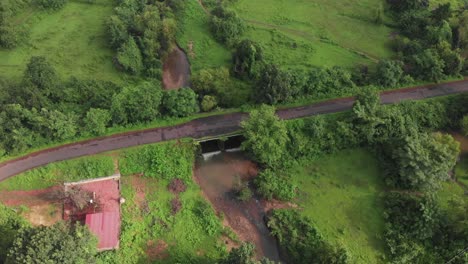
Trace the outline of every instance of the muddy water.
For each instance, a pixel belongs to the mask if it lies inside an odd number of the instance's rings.
[[[188,61],[187,57],[183,50],[176,46],[173,50],[168,56],[163,65],[163,85],[164,89],[168,90],[177,89],[182,87],[186,87],[189,85],[190,71],[190,65]]]
[[[254,198],[246,202],[240,202],[235,199],[232,189],[237,176],[244,180],[248,180],[254,178],[257,174],[258,170],[256,164],[248,160],[240,153],[222,153],[207,161],[198,161],[196,165],[195,176],[205,195],[213,205],[216,211],[224,214],[224,217],[228,224],[242,241],[251,242],[256,245],[256,253],[259,258],[266,256],[272,260],[279,261],[279,256],[276,241],[269,233],[264,221],[265,212],[264,207],[261,202]]]

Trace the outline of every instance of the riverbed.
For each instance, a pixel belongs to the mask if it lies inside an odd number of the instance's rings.
[[[200,159],[196,165],[195,176],[205,195],[214,207],[217,212],[223,214],[226,221],[236,234],[241,241],[250,242],[254,243],[256,247],[256,254],[259,259],[264,256],[275,261],[280,261],[276,240],[270,234],[265,222],[265,208],[264,203],[255,197],[245,202],[238,201],[232,191],[235,183],[239,178],[243,181],[249,181],[258,175],[258,168],[256,164],[248,159],[240,152],[235,153],[223,153],[215,156],[206,161]]]

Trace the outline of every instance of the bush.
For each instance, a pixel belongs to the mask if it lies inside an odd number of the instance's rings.
[[[155,119],[159,116],[163,93],[159,83],[151,82],[145,82],[136,86],[130,86],[123,89],[120,93],[115,95],[112,99],[112,103],[111,110],[114,122],[119,124],[123,124],[145,122],[151,121]]]
[[[342,248],[335,247],[326,241],[309,219],[301,216],[297,211],[281,209],[282,210],[274,210],[269,217],[267,225],[270,229],[271,234],[277,238],[280,246],[290,262],[300,264],[320,264],[324,263],[335,264],[343,264],[349,262],[347,252]]]
[[[242,35],[245,30],[245,25],[241,18],[237,15],[234,11],[225,9],[222,5],[218,5],[212,12],[211,23],[211,29],[216,39],[225,44],[231,45]]]
[[[187,181],[190,179],[191,175],[194,156],[193,150],[191,146],[187,144],[181,144],[168,143],[164,144],[160,144],[150,145],[128,150],[124,152],[119,162],[122,175],[129,175],[142,173],[146,176],[155,178],[158,177],[169,180],[177,178]]]
[[[216,97],[207,95],[203,97],[201,104],[202,111],[207,112],[211,111],[212,110],[217,106],[217,102]]]
[[[129,73],[135,75],[139,74],[142,71],[143,67],[142,57],[141,52],[132,36],[119,48],[116,58],[117,61],[122,68]]]
[[[168,91],[164,94],[163,101],[163,107],[166,113],[171,116],[179,117],[183,117],[188,116],[195,113],[199,111],[198,101],[197,100],[197,96],[193,90],[189,88],[182,88],[178,90],[172,90]]]
[[[67,0],[37,0],[37,2],[39,5],[40,6],[47,9],[56,9],[54,10],[61,9],[67,2]]]
[[[280,200],[285,201],[289,201],[295,198],[297,186],[292,183],[292,178],[288,175],[281,172],[274,172],[268,168],[267,170],[263,171],[255,178],[254,183],[259,194],[266,199],[270,200],[274,198]]]

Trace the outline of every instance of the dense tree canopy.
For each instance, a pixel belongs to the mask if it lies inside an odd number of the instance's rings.
[[[165,113],[171,116],[179,117],[183,117],[188,116],[195,113],[199,111],[199,107],[198,103],[197,96],[193,90],[189,88],[182,88],[178,90],[172,90],[165,92],[163,99],[163,106]]]
[[[274,104],[278,103],[283,102],[288,99],[291,95],[291,76],[287,73],[279,69],[277,65],[268,64],[263,67],[260,74],[256,87],[255,96],[256,100],[261,103]]]
[[[87,226],[84,226],[77,223],[73,225],[67,223],[61,222],[49,227],[24,228],[20,230],[13,243],[13,247],[9,251],[7,259],[7,263],[57,263],[84,264],[93,262],[96,253],[97,239],[92,235]]]
[[[145,82],[137,86],[130,86],[126,87],[118,94],[113,97],[111,111],[114,122],[120,124],[124,124],[144,122],[154,120],[160,113],[160,109],[163,93],[159,83]]]
[[[8,250],[13,244],[14,239],[19,230],[28,226],[27,222],[17,213],[11,208],[7,207],[0,203],[0,235],[1,233],[0,240],[0,262],[5,263],[8,251]]]
[[[262,49],[258,43],[246,39],[238,43],[235,50],[233,54],[233,70],[237,76],[241,77],[246,75],[250,77],[254,77],[254,73],[257,64],[263,60],[263,53]]]
[[[252,153],[255,159],[261,163],[271,166],[277,166],[281,161],[284,156],[286,145],[288,140],[286,126],[275,114],[275,108],[266,105],[262,105],[258,110],[254,110],[251,112],[248,120],[242,122],[241,125],[244,130],[244,135],[246,139],[242,144],[242,148]]]

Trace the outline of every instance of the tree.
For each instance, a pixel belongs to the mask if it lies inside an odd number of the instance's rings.
[[[130,86],[126,87],[119,93],[114,96],[112,100],[111,112],[114,123],[125,124],[143,122],[154,120],[160,113],[160,109],[163,93],[159,83],[145,82],[136,86]]]
[[[217,106],[217,102],[216,97],[207,95],[205,96],[204,96],[201,103],[201,107],[202,111],[206,112],[210,111],[216,107]]]
[[[219,67],[221,68],[203,69],[197,72],[191,77],[192,89],[202,96],[205,95],[214,95],[218,96],[223,89],[228,89],[230,85],[230,77],[229,70],[224,67]]]
[[[274,104],[286,101],[291,95],[291,76],[287,73],[280,70],[276,65],[270,64],[266,64],[261,71],[259,79],[257,81],[257,89],[254,95],[257,101],[261,103]]]
[[[263,59],[263,53],[261,48],[259,44],[250,40],[246,39],[237,44],[236,49],[233,55],[233,70],[236,75],[240,77],[246,76],[250,77],[254,77],[254,71],[256,67],[257,63],[261,62]]]
[[[86,114],[86,115],[83,121],[84,121],[84,129],[94,135],[101,135],[105,133],[107,125],[108,125],[111,120],[111,115],[109,111],[104,109],[95,108],[91,108]]]
[[[440,22],[444,20],[447,21],[451,18],[452,14],[451,4],[450,3],[446,3],[444,4],[439,4],[437,8],[431,11],[431,17],[436,23]]]
[[[397,183],[397,187],[415,190],[433,190],[440,185],[441,182],[448,179],[449,173],[455,165],[459,152],[459,143],[449,135],[438,133],[431,135],[424,133],[414,133],[406,136],[402,139],[398,145],[393,151],[392,155],[395,161],[395,167],[398,168]]]
[[[230,45],[236,41],[238,37],[242,35],[245,30],[245,26],[242,20],[234,11],[225,9],[222,5],[218,5],[212,12],[211,23],[211,29],[216,39],[223,43]]]
[[[78,117],[74,113],[69,113],[65,114],[57,110],[49,111],[46,109],[42,109],[41,115],[43,116],[47,132],[45,134],[50,138],[56,140],[65,140],[73,138],[76,134],[78,129],[77,124]]]
[[[0,262],[5,263],[7,255],[8,250],[13,244],[14,239],[16,235],[20,229],[28,226],[28,224],[25,219],[24,219],[17,213],[13,209],[6,206],[0,203],[0,234],[2,234],[0,237]]]
[[[413,55],[411,59],[412,71],[419,79],[432,81],[437,82],[443,79],[445,76],[443,72],[445,65],[444,61],[441,59],[435,51],[430,49],[427,49],[417,55]]]
[[[172,116],[181,117],[188,116],[195,113],[199,111],[199,108],[196,93],[192,89],[188,88],[180,88],[182,89],[168,91],[164,94],[163,101],[163,107],[166,113]]]
[[[59,79],[57,74],[53,66],[47,61],[45,57],[41,56],[32,56],[30,60],[26,67],[23,78],[25,82],[37,86],[44,95],[48,96],[53,93],[55,87],[58,83]]]
[[[389,88],[396,88],[402,83],[404,75],[403,66],[403,62],[399,61],[383,60],[378,63],[377,68],[375,75],[375,82],[379,85]]]
[[[250,114],[249,119],[241,122],[241,126],[244,130],[244,135],[246,139],[242,144],[242,148],[250,152],[258,162],[265,164],[271,167],[276,166],[281,163],[281,159],[284,157],[286,146],[288,139],[285,123],[279,120],[278,116],[276,116],[274,107],[263,105],[257,110],[253,110]]]
[[[464,60],[460,54],[458,50],[452,50],[451,46],[448,42],[444,41],[440,43],[439,43],[436,48],[440,57],[444,62],[444,66],[443,71],[445,75],[452,76],[457,76],[461,71],[463,66]]]
[[[12,247],[9,251],[6,263],[60,263],[68,264],[83,263],[82,264],[94,262],[97,244],[97,239],[91,233],[87,227],[78,223],[73,224],[62,222],[49,227],[24,228],[20,230],[13,243]]]
[[[140,73],[143,68],[142,56],[140,50],[137,45],[133,37],[129,37],[127,41],[120,47],[116,58],[118,62],[122,67],[126,71],[130,73],[135,75]]]
[[[109,38],[111,46],[115,49],[119,48],[120,47],[129,39],[129,35],[127,30],[127,26],[125,24],[118,16],[114,15],[112,15],[107,22],[107,27],[109,34]]]

